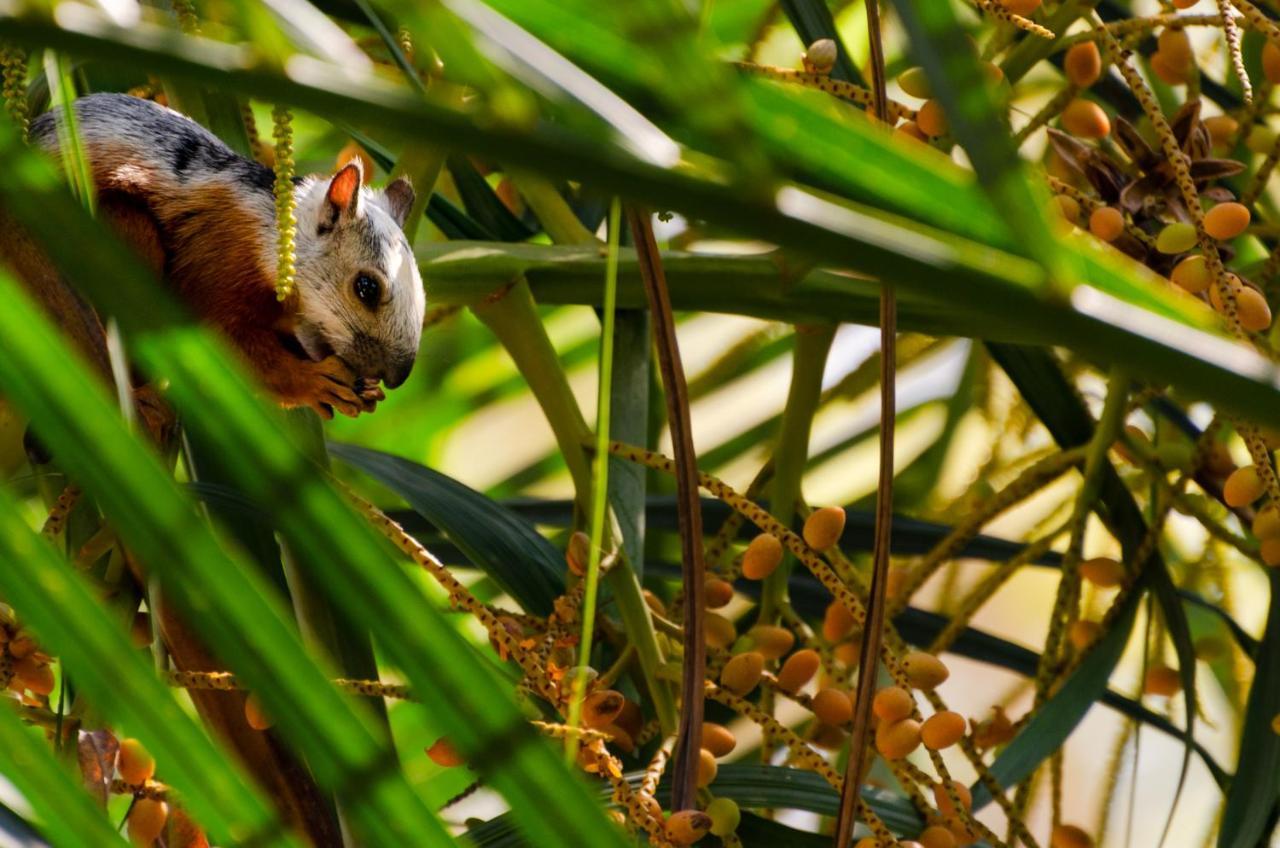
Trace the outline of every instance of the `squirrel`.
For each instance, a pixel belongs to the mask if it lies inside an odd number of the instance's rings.
[[[336,411],[352,417],[372,410],[385,396],[378,382],[395,389],[411,372],[418,349],[426,303],[422,281],[403,225],[416,196],[403,177],[376,191],[363,185],[362,165],[356,158],[329,177],[296,178],[295,292],[282,303],[276,297],[277,235],[273,170],[237,154],[198,123],[157,103],[127,95],[106,93],[84,96],[73,103],[77,126],[97,191],[100,213],[200,318],[218,328],[242,354],[282,407],[310,406],[326,419]],[[0,237],[0,254],[59,323],[69,327],[82,348],[98,348],[101,329],[95,318],[48,268],[32,258],[39,251],[20,233]],[[55,155],[59,149],[57,117],[50,111],[31,122],[31,143]],[[106,349],[90,351],[100,366]]]

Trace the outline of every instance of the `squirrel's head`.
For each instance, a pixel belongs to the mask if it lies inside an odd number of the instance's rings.
[[[331,179],[309,178],[297,186],[296,282],[299,297],[294,332],[301,346],[315,360],[334,353],[359,375],[382,380],[389,389],[400,385],[408,377],[418,350],[425,308],[425,296],[417,265],[402,226],[414,201],[414,191],[406,180],[398,178],[381,191],[363,187],[361,167],[357,159],[341,168]]]

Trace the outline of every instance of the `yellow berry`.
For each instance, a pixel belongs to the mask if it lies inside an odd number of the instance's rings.
[[[922,651],[912,651],[906,655],[903,663],[907,678],[914,688],[925,690],[932,690],[946,680],[949,676],[949,670],[936,656]]]
[[[964,736],[966,728],[966,722],[961,714],[951,711],[942,711],[936,713],[925,720],[921,728],[921,737],[925,746],[933,750],[941,750],[955,744]]]
[[[1185,222],[1175,222],[1165,226],[1157,236],[1156,243],[1157,250],[1166,254],[1176,254],[1185,252],[1193,248],[1197,242],[1197,236],[1195,228],[1192,224]]]
[[[764,664],[764,656],[757,651],[749,651],[733,657],[727,662],[721,672],[720,679],[722,686],[737,695],[744,696],[756,687],[762,676]]]
[[[837,642],[851,633],[856,623],[852,613],[837,599],[831,602],[825,610],[823,625],[823,637],[829,642]]]
[[[137,798],[128,814],[128,828],[130,841],[136,846],[150,846],[161,836],[168,818],[169,808],[165,802],[146,798]]]
[[[880,754],[889,760],[902,759],[914,751],[921,744],[921,724],[911,719],[905,719],[894,723],[882,723],[876,728],[875,745]]]
[[[1265,76],[1272,85],[1280,85],[1280,47],[1269,40],[1264,43],[1261,56],[1261,61]]]
[[[710,785],[714,780],[718,772],[718,766],[714,755],[709,751],[704,748],[699,751],[697,786],[700,788],[704,788]]]
[[[1233,141],[1239,129],[1239,121],[1226,114],[1211,116],[1203,119],[1203,124],[1210,135],[1212,144],[1216,147],[1225,147]]]
[[[1068,195],[1056,195],[1054,199],[1058,210],[1064,219],[1073,224],[1078,224],[1080,220],[1081,210],[1079,202],[1074,198]]]
[[[1149,58],[1150,67],[1153,73],[1163,82],[1167,85],[1174,86],[1184,85],[1188,83],[1190,74],[1190,64],[1179,66],[1167,55],[1157,49]]]
[[[709,578],[706,582],[704,588],[704,596],[705,606],[709,609],[716,609],[724,607],[732,600],[734,592],[732,584],[725,580],[717,578]]]
[[[1271,326],[1272,320],[1272,314],[1264,295],[1252,286],[1242,284],[1235,292],[1237,304],[1237,315],[1244,330],[1251,332],[1261,332]]]
[[[795,635],[787,628],[770,625],[758,625],[750,630],[748,634],[755,642],[754,648],[767,659],[771,660],[780,658],[789,652],[795,643]]]
[[[719,724],[708,722],[703,722],[701,744],[703,748],[709,751],[716,757],[726,756],[733,751],[736,746],[736,738],[728,728]]]
[[[819,691],[812,699],[813,712],[818,719],[825,724],[838,727],[846,724],[852,719],[853,707],[851,699],[844,691],[834,688],[827,688]]]
[[[1270,567],[1280,566],[1280,537],[1274,537],[1261,540],[1259,554],[1264,564]]]
[[[1079,88],[1087,88],[1100,78],[1102,67],[1101,55],[1095,42],[1090,41],[1074,45],[1066,53],[1064,59],[1064,71],[1068,79]]]
[[[1262,124],[1257,124],[1252,127],[1246,140],[1246,147],[1252,152],[1264,155],[1270,153],[1276,143],[1276,132],[1269,127]]]
[[[246,699],[244,706],[244,713],[247,724],[255,730],[264,731],[273,726],[274,722],[266,713],[256,693],[250,693]]]
[[[761,533],[752,540],[744,553],[742,563],[742,572],[745,577],[754,580],[763,580],[774,571],[781,562],[783,557],[783,550],[781,542],[773,535],[766,533]]]
[[[1223,485],[1223,498],[1228,506],[1238,508],[1246,506],[1257,500],[1263,493],[1265,488],[1262,479],[1254,465],[1240,467],[1230,474]]]
[[[802,649],[792,654],[783,664],[777,675],[778,684],[785,692],[797,692],[811,680],[820,666],[820,655],[812,649]]]
[[[1280,735],[1280,714],[1278,714],[1273,717],[1271,724],[1272,731]]]
[[[1189,68],[1194,58],[1191,44],[1187,34],[1184,29],[1166,28],[1160,34],[1157,40],[1158,50],[1165,58],[1171,67],[1185,71]]]
[[[1202,293],[1210,287],[1211,277],[1204,255],[1194,254],[1182,259],[1174,268],[1171,275],[1172,282],[1185,290],[1194,294]]]
[[[923,848],[956,848],[957,842],[955,836],[946,828],[940,825],[932,825],[919,834],[918,841]]]
[[[1053,828],[1050,841],[1050,848],[1093,848],[1094,843],[1092,837],[1082,829],[1076,826],[1067,824],[1059,824]]]
[[[14,679],[20,682],[23,688],[38,696],[48,696],[55,687],[55,677],[51,666],[41,658],[30,655],[15,662],[13,667]]]
[[[806,521],[803,528],[803,536],[807,544],[816,550],[825,550],[835,546],[839,541],[842,535],[846,520],[846,514],[843,508],[833,506],[822,508],[813,512]]]
[[[462,765],[464,761],[447,737],[441,737],[427,749],[426,753],[435,764],[444,768],[452,768]]]
[[[927,76],[923,68],[919,67],[911,67],[898,76],[897,80],[904,93],[911,97],[919,99],[928,99],[931,95],[931,90]]]
[[[1101,625],[1093,620],[1079,619],[1071,623],[1068,633],[1068,637],[1073,646],[1079,651],[1083,651],[1094,643],[1102,633]]]
[[[1092,212],[1089,219],[1089,229],[1092,234],[1103,241],[1112,242],[1124,232],[1125,223],[1123,214],[1116,208],[1108,206],[1101,206]]]
[[[1113,588],[1119,586],[1123,582],[1125,569],[1121,563],[1114,559],[1107,557],[1096,557],[1080,562],[1079,571],[1082,578],[1101,588]]]
[[[928,99],[919,109],[916,116],[916,124],[925,135],[931,138],[941,137],[947,133],[949,126],[941,103],[935,99]]]
[[[1061,124],[1068,133],[1081,138],[1090,139],[1100,139],[1110,134],[1110,121],[1104,110],[1097,103],[1081,98],[1077,98],[1069,103],[1064,109],[1061,115]]]
[[[1180,674],[1177,670],[1167,666],[1157,664],[1148,668],[1144,678],[1144,694],[1171,697],[1179,692],[1182,686]]]
[[[128,738],[120,741],[117,763],[117,771],[121,780],[131,785],[143,785],[153,777],[155,770],[155,761],[139,740],[132,738]]]
[[[702,838],[710,831],[712,820],[706,813],[696,810],[684,810],[672,814],[665,823],[664,831],[668,840],[678,846],[687,846],[692,845]]]
[[[582,721],[587,728],[598,729],[611,725],[621,712],[625,703],[625,697],[619,692],[612,690],[601,690],[590,693],[584,700],[582,707]]]
[[[721,615],[711,612],[705,614],[704,625],[704,635],[706,644],[710,647],[723,650],[733,644],[737,637],[736,628],[732,621]]]
[[[736,832],[741,820],[741,814],[738,803],[727,797],[717,797],[708,804],[705,811],[711,820],[710,831],[713,835],[724,837]]]
[[[934,784],[933,791],[935,803],[940,813],[945,817],[949,817],[957,815],[957,809],[943,783]],[[965,810],[970,810],[972,805],[972,796],[967,786],[956,781],[951,781],[950,786],[954,791]]]
[[[1251,216],[1247,207],[1237,202],[1222,202],[1209,209],[1204,218],[1204,226],[1207,233],[1212,237],[1219,240],[1228,240],[1236,237],[1245,231],[1250,222]]]
[[[893,723],[910,717],[915,707],[914,699],[908,691],[896,686],[884,688],[878,691],[873,699],[872,708],[875,715],[883,722]]]
[[[1042,0],[1001,0],[1002,5],[1013,14],[1025,17],[1032,14],[1040,7]]]

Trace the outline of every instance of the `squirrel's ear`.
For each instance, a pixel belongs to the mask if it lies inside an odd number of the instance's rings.
[[[362,170],[358,159],[354,159],[336,173],[331,180],[326,193],[324,208],[321,215],[321,230],[333,229],[341,218],[357,212],[360,194],[359,190],[362,183]]]
[[[416,196],[411,184],[406,178],[401,177],[388,184],[384,190],[384,194],[391,216],[402,229],[415,200]]]

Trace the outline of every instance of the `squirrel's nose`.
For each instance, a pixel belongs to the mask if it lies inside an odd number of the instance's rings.
[[[393,389],[403,384],[412,370],[415,360],[415,355],[410,355],[389,361],[383,380],[386,388]]]

